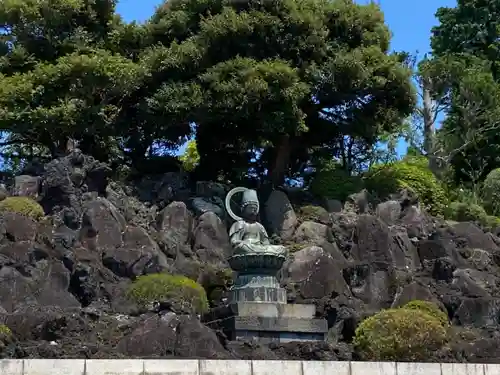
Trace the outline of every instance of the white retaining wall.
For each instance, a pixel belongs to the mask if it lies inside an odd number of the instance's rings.
[[[0,375],[500,375],[500,364],[417,363],[370,362],[288,361],[198,360],[74,360],[25,359],[27,360],[0,360]]]

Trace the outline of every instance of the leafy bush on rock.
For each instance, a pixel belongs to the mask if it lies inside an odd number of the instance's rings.
[[[487,215],[486,211],[479,205],[475,204],[471,204],[460,202],[451,202],[445,210],[445,218],[456,221],[460,222],[469,221],[474,221],[483,222]]]
[[[343,201],[351,194],[359,192],[363,187],[362,179],[358,176],[349,175],[339,164],[329,164],[319,170],[314,176],[312,180],[310,189],[313,194],[319,197],[321,197]]]
[[[442,325],[446,327],[449,325],[449,320],[447,314],[440,309],[437,305],[433,303],[428,301],[418,300],[413,300],[404,305],[402,308],[406,309],[410,309],[417,310],[424,312],[441,322]]]
[[[488,215],[485,209],[481,206],[477,204],[473,204],[461,202],[452,202],[445,210],[445,218],[451,220],[459,222],[465,222],[469,221],[479,223],[484,229],[491,230],[500,226],[500,218],[492,215]]]
[[[426,360],[436,351],[442,348],[446,341],[447,335],[447,329],[442,325],[441,321],[428,313],[419,309],[411,308],[397,308],[382,311],[362,321],[356,330],[355,337],[353,341],[354,347],[358,355],[364,360],[383,361],[419,361]]]
[[[203,287],[195,281],[184,276],[165,274],[153,274],[138,277],[129,288],[127,292],[129,298],[141,306],[145,306],[151,303],[158,302],[170,302],[172,306],[181,310],[190,312],[203,313],[208,310],[208,302],[206,293]]]
[[[427,166],[426,162],[420,160],[420,158],[409,158],[389,164],[375,166],[365,174],[365,186],[369,191],[380,199],[387,199],[391,195],[405,188],[415,193],[428,212],[436,216],[442,216],[446,205],[447,199],[445,191],[436,177]]]
[[[41,205],[31,198],[19,196],[9,197],[0,202],[0,212],[9,212],[18,213],[29,217],[35,220],[39,220],[41,218],[45,215],[44,211]]]

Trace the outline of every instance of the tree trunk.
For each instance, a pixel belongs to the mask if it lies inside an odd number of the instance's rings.
[[[424,135],[424,143],[423,147],[426,154],[429,155],[433,152],[433,139],[435,131],[434,117],[432,105],[432,100],[430,92],[430,80],[424,77],[422,86],[423,92],[423,117],[424,127],[423,131]]]
[[[268,172],[268,180],[272,183],[273,187],[277,187],[284,184],[285,180],[286,173],[288,166],[292,147],[291,140],[289,135],[283,135],[276,146],[273,160]]]

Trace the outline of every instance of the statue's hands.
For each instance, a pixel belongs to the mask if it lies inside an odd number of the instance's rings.
[[[281,243],[281,239],[278,234],[274,234],[269,238],[269,242],[273,245],[280,245]]]

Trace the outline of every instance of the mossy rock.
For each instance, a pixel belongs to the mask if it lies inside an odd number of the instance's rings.
[[[362,321],[356,330],[353,344],[356,352],[363,360],[380,361],[421,361],[428,360],[434,353],[442,348],[446,342],[447,336],[447,330],[438,319],[419,309],[397,308],[384,310]]]
[[[285,243],[284,245],[288,250],[291,254],[295,253],[311,245],[304,243],[300,243],[288,242],[290,243]]]
[[[448,201],[445,190],[434,174],[429,170],[427,161],[414,157],[389,164],[378,165],[370,169],[364,176],[365,186],[369,192],[381,200],[387,199],[393,194],[397,193],[403,189],[407,189],[415,194],[426,210],[434,216],[442,216]]]
[[[418,310],[424,312],[438,320],[444,327],[449,327],[449,320],[447,314],[440,309],[436,304],[428,301],[418,300],[413,300],[401,307],[407,309],[411,309]]]
[[[31,198],[27,197],[17,196],[12,197],[8,197],[0,202],[0,212],[12,212],[21,214],[36,220],[42,219],[45,215],[44,211],[41,205]]]
[[[206,293],[203,287],[195,281],[184,276],[179,275],[161,274],[152,274],[138,277],[131,285],[127,292],[128,297],[133,301],[142,306],[146,306],[155,302],[169,302],[177,310],[200,314],[205,313],[208,309],[208,301]]]
[[[329,222],[329,215],[327,211],[323,207],[319,206],[311,205],[306,205],[308,206],[303,206],[298,209],[297,215],[301,221],[311,221],[324,223],[325,222]]]

